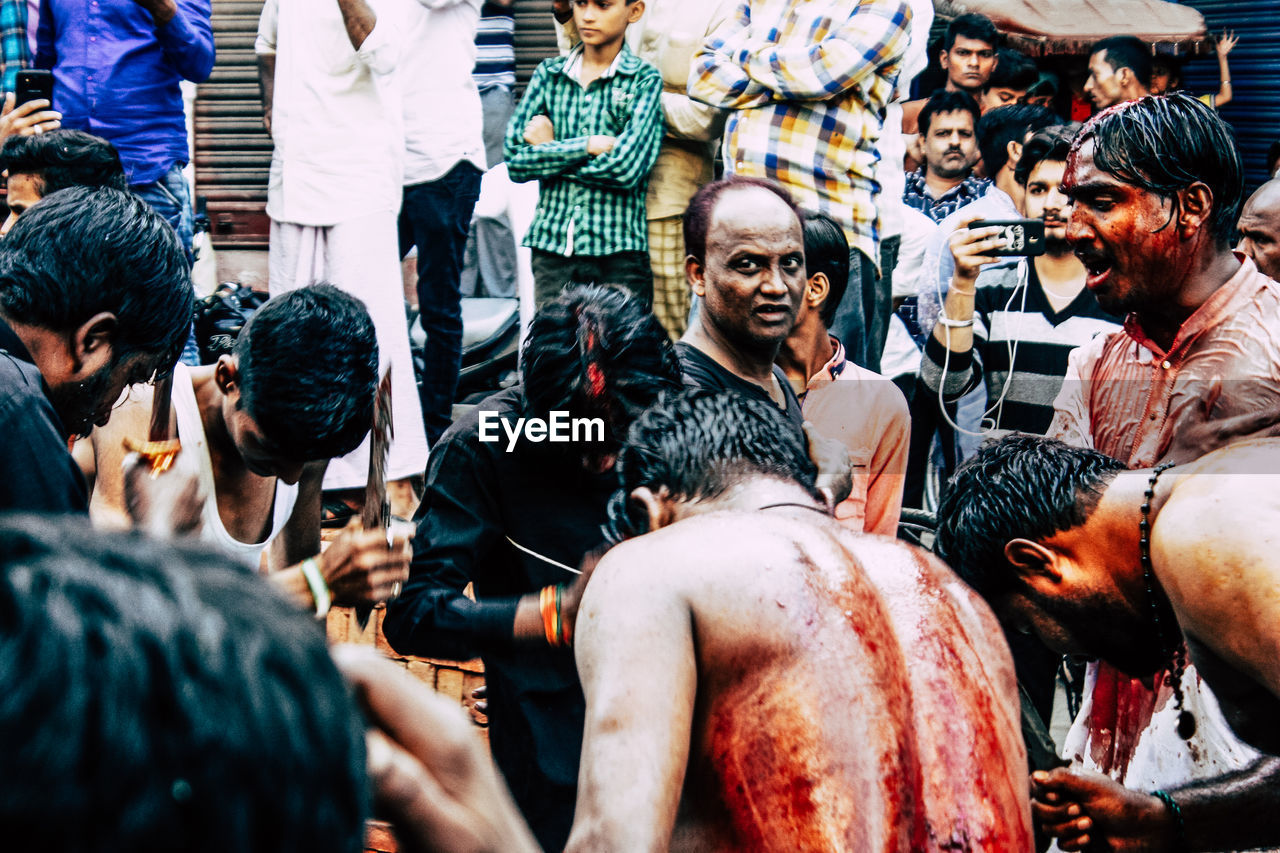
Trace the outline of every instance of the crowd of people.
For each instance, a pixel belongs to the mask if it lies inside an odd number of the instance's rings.
[[[5,103],[0,129],[9,214],[0,232],[0,733],[0,831],[17,850],[358,850],[370,815],[389,817],[404,850],[1240,850],[1280,846],[1280,743],[1269,726],[1280,692],[1280,576],[1270,532],[1280,517],[1280,183],[1272,179],[1247,198],[1241,152],[1218,108],[1230,101],[1230,33],[1217,40],[1221,90],[1199,97],[1181,91],[1181,67],[1133,36],[1099,40],[1071,73],[1019,54],[981,14],[956,16],[931,44],[932,2],[553,0],[563,54],[544,60],[516,101],[512,3],[474,0],[265,0],[255,47],[270,138],[270,297],[208,364],[194,357],[190,197],[180,81],[207,77],[214,51],[208,0],[0,1],[5,75],[31,64],[53,71],[53,98]],[[515,222],[480,213],[482,186],[493,177],[540,185],[526,233],[537,307],[521,348],[519,381],[455,417],[467,275],[491,292],[513,292]],[[384,638],[400,654],[484,662],[487,752],[463,713],[370,650],[325,647],[324,618],[332,607],[385,607]],[[379,499],[388,479],[415,493],[414,518],[385,526],[347,508]],[[425,346],[419,366],[410,355],[400,261],[414,254]],[[905,507],[934,513],[917,545],[897,538]]]

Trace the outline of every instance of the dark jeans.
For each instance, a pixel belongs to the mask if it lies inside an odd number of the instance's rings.
[[[566,256],[533,249],[531,266],[535,282],[536,307],[540,307],[558,296],[566,285],[596,283],[622,285],[642,299],[647,307],[652,305],[653,291],[652,271],[648,253],[639,251],[625,251],[603,256]]]
[[[850,249],[850,256],[848,285],[828,331],[844,344],[847,358],[857,365],[878,371],[880,352],[875,353],[873,365],[869,364],[868,343],[867,303],[874,302],[877,275],[874,263],[858,249]]]
[[[474,164],[462,160],[440,179],[405,187],[399,223],[400,248],[402,257],[416,244],[418,250],[417,267],[418,271],[417,290],[422,327],[426,335],[420,396],[427,439],[431,446],[450,425],[453,401],[461,365],[462,321],[459,285],[464,251],[472,214],[479,192],[481,172]]]
[[[178,237],[189,265],[193,262],[194,217],[189,188],[183,172],[183,164],[174,162],[160,179],[149,183],[131,185],[130,190],[145,201],[173,227]],[[181,358],[182,363],[193,366],[200,365],[199,349],[195,338],[193,325],[190,331]]]
[[[863,286],[864,312],[866,323],[866,368],[880,372],[880,363],[888,333],[889,318],[892,312],[892,271],[896,267],[901,240],[898,234],[882,240],[880,246],[880,274],[871,287]]]

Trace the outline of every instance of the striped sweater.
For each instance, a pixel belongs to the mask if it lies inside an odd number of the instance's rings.
[[[1059,312],[1054,312],[1035,273],[1034,266],[1023,258],[1002,265],[984,269],[978,277],[973,329],[975,346],[969,353],[950,353],[930,334],[926,341],[920,379],[936,395],[940,385],[946,400],[956,400],[984,381],[987,391],[989,416],[996,429],[1045,434],[1054,416],[1053,402],[1066,375],[1069,353],[1098,335],[1119,330],[1120,319],[1104,311],[1087,288]]]
[[[516,84],[516,61],[514,47],[514,16],[511,6],[506,7],[487,1],[482,7],[475,40],[477,51],[473,77],[478,89],[483,90],[497,86],[514,88]]]

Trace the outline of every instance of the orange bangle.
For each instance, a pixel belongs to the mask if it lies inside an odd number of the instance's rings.
[[[548,645],[554,647],[558,645],[558,627],[556,620],[558,615],[556,603],[556,590],[554,586],[549,585],[542,588],[540,592],[540,614],[543,622],[544,632]]]
[[[568,647],[572,645],[572,625],[561,617],[560,613],[561,599],[561,593],[563,590],[563,585],[557,585],[557,592],[556,600],[557,608],[557,616],[560,623],[560,639],[561,645]]]

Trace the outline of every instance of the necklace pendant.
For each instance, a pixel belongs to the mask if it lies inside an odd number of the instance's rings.
[[[1194,736],[1197,727],[1194,716],[1190,711],[1183,710],[1179,712],[1176,730],[1179,736],[1184,740],[1189,740]]]

